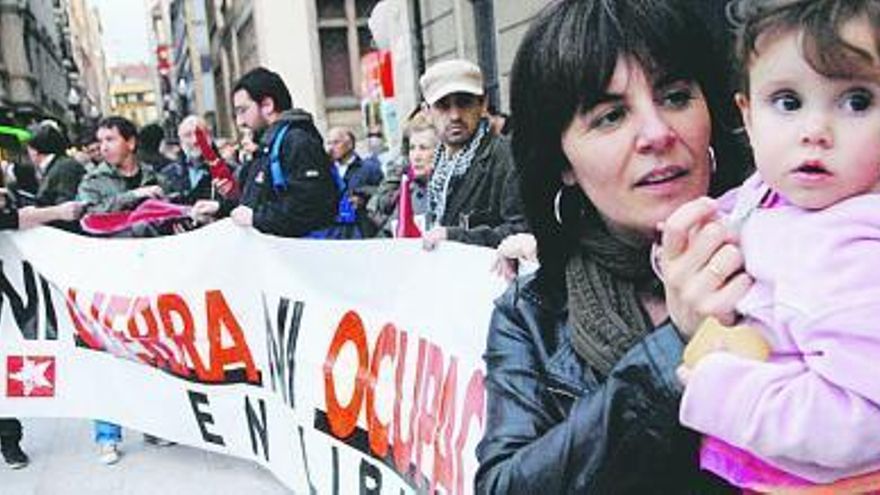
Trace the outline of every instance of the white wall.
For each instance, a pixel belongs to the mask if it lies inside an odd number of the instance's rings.
[[[280,74],[290,90],[295,105],[313,114],[319,129],[326,129],[326,116],[323,106],[322,75],[320,61],[320,52],[317,35],[315,0],[254,0],[254,16],[259,43],[259,58],[262,65]]]

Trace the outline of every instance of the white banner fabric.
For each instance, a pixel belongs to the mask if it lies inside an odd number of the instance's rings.
[[[224,221],[184,235],[144,240],[84,238],[48,228],[0,234],[0,416],[97,417],[177,442],[260,462],[296,493],[410,493],[415,492],[472,493],[476,463],[474,449],[482,435],[485,407],[483,350],[494,298],[502,292],[505,284],[489,272],[493,251],[445,242],[435,253],[422,251],[419,240],[375,241],[310,241],[275,238]]]

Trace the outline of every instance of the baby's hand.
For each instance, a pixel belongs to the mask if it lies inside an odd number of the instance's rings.
[[[692,370],[701,359],[713,352],[728,352],[746,358],[762,361],[766,361],[770,353],[770,347],[759,331],[753,327],[743,325],[728,327],[721,324],[714,318],[707,318],[701,325],[685,349],[683,356],[683,366]]]

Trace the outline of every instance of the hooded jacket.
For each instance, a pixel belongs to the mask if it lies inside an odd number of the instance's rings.
[[[312,232],[332,225],[335,217],[338,193],[330,172],[330,160],[324,151],[323,140],[313,123],[311,115],[298,109],[283,112],[280,118],[265,130],[260,139],[260,149],[244,171],[241,204],[253,209],[253,227],[264,233],[287,237],[303,237]],[[284,126],[290,124],[280,147],[280,165],[285,178],[286,187],[277,190],[273,187],[269,158],[272,142],[277,132]]]

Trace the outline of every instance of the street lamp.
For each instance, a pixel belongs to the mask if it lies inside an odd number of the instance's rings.
[[[178,82],[177,89],[178,94],[180,102],[179,108],[181,119],[185,118],[189,114],[188,101],[188,97],[189,87],[187,82],[185,78],[180,78]]]
[[[81,102],[81,98],[79,93],[75,87],[71,87],[67,99],[68,105],[73,117],[73,127],[74,135],[78,135],[80,124],[80,116],[81,110],[80,106]]]

